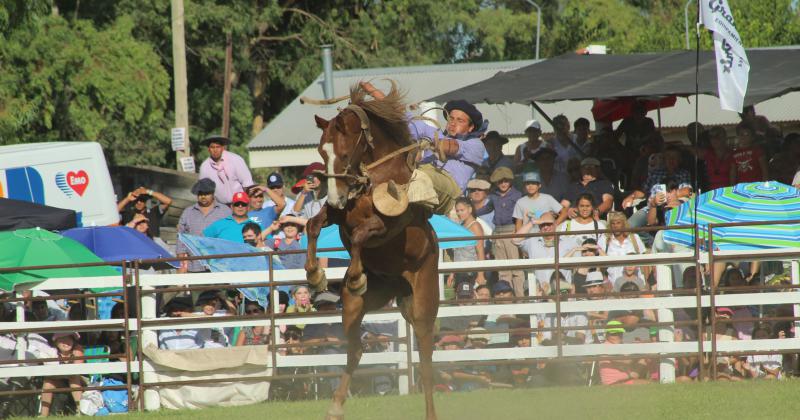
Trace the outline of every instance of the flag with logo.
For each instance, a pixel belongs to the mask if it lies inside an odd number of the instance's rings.
[[[749,69],[750,68],[742,41],[734,24],[734,19],[727,0],[700,0],[700,21],[705,27],[713,32],[714,47],[717,64],[718,95],[720,100],[722,109],[741,112],[748,83]]]

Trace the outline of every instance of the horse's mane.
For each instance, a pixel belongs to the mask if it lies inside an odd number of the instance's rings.
[[[387,93],[383,99],[379,100],[372,99],[366,100],[368,93],[361,87],[359,83],[351,86],[350,93],[350,99],[352,104],[360,106],[370,117],[372,123],[377,123],[385,130],[389,138],[400,146],[411,144],[411,140],[408,125],[408,119],[406,113],[405,95],[399,91],[395,82],[391,80],[391,90]]]

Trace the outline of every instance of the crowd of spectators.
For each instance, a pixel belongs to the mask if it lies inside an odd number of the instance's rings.
[[[476,235],[513,234],[534,236],[478,241],[475,245],[448,251],[451,262],[532,258],[618,256],[680,251],[686,248],[665,242],[659,230],[628,232],[628,228],[665,226],[666,213],[699,192],[745,182],[773,180],[799,185],[800,134],[782,134],[751,108],[744,111],[741,123],[730,133],[723,127],[687,126],[687,141],[666,143],[640,103],[616,130],[601,128],[591,133],[589,120],[580,117],[572,126],[563,114],[553,119],[554,135],[543,138],[540,123],[534,119],[523,124],[526,140],[509,156],[502,152],[509,140],[481,123],[480,140],[485,151],[482,165],[464,165],[474,173],[462,183],[462,196],[456,199],[452,219]],[[264,186],[255,183],[242,157],[226,150],[229,139],[215,135],[203,141],[211,156],[201,165],[199,181],[190,189],[197,201],[182,211],[177,232],[245,243],[262,250],[298,251],[305,224],[326,202],[326,186],[317,172],[326,169],[319,162],[307,166],[288,196],[281,173],[270,173]],[[655,311],[612,310],[540,315],[480,315],[441,318],[436,348],[443,350],[569,345],[596,343],[614,344],[658,341],[658,329],[646,325],[659,322]],[[498,270],[451,274],[445,280],[445,299],[459,305],[510,303],[523,296],[560,297],[562,301],[606,299],[613,292],[633,293],[625,297],[646,297],[656,284],[654,267],[630,264],[614,267],[593,267],[590,263],[573,269]],[[590,363],[556,361],[442,368],[437,375],[437,388],[446,391],[493,387],[513,387],[591,383],[616,384],[647,383],[658,379],[658,364],[652,359],[614,360]],[[274,338],[265,318],[265,325],[236,328],[178,328],[159,331],[158,344],[164,351],[251,345],[277,345],[282,355],[345,353],[341,323],[282,326]],[[335,290],[314,294],[305,286],[294,287],[289,294],[281,290],[277,306],[247,300],[235,290],[207,290],[201,293],[163,294],[160,317],[201,317],[231,315],[300,314],[336,311],[340,300]],[[703,313],[701,322],[714,324],[716,340],[733,340],[794,337],[794,330],[785,322],[736,321],[740,319],[786,315],[784,305],[716,309],[715,313]],[[745,287],[785,280],[782,264],[743,263],[715,266],[713,279],[708,265],[697,275],[694,266],[674,265],[674,289],[691,291],[700,277],[702,286]],[[28,334],[27,350],[41,357],[55,357],[63,363],[79,363],[84,347],[106,346],[112,354],[126,352],[123,335],[106,333]],[[122,223],[157,241],[171,197],[140,186],[118,203]],[[778,378],[793,370],[779,354],[719,358],[715,361],[718,379]],[[330,394],[338,384],[336,377],[317,380],[283,380],[273,384],[273,399],[291,399]],[[83,302],[29,301],[26,321],[87,319]],[[398,327],[396,323],[363,325],[363,336],[370,351],[394,351]],[[697,379],[700,362],[691,356],[677,359],[678,380]],[[392,392],[397,380],[377,375],[363,388],[380,394]],[[82,380],[78,376],[44,380],[44,388],[73,387]],[[305,262],[304,253],[279,255],[284,268],[302,268]],[[698,339],[697,327],[689,324],[675,328],[675,341]],[[0,335],[0,352],[13,354],[16,339],[13,334]],[[208,271],[200,261],[183,262],[177,272],[196,273]],[[304,369],[282,368],[281,375],[340,370],[331,366]],[[675,310],[675,321],[697,321],[697,312]],[[42,396],[42,415],[48,415],[52,393]],[[188,248],[178,241],[176,255],[189,256]],[[120,303],[111,311],[114,318],[124,317]],[[4,305],[5,317],[14,315]]]

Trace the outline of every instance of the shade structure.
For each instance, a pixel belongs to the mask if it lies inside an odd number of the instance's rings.
[[[595,100],[591,111],[595,121],[611,122],[623,119],[632,115],[633,107],[637,100],[636,98],[620,98],[622,99],[600,100]],[[675,106],[677,99],[676,95],[655,99],[639,99],[638,101],[644,104],[644,108],[648,111]]]
[[[98,227],[87,227],[68,229],[61,234],[79,242],[105,261],[132,261],[144,259],[172,258],[170,253],[145,235],[127,226],[100,226]],[[143,268],[167,269],[180,267],[176,262],[165,263],[145,264]]]
[[[49,230],[63,230],[73,228],[80,225],[80,215],[73,210],[63,209],[25,201],[5,198],[0,198],[0,231],[8,231],[27,228],[33,228],[38,227]]]
[[[205,256],[226,254],[257,253],[263,251],[244,243],[229,241],[224,239],[212,238],[183,234],[179,234],[179,239],[189,250],[193,256]],[[216,258],[201,260],[212,272],[259,271],[264,272],[264,282],[269,281],[268,272],[269,268],[267,258],[263,256],[256,256],[252,257]],[[248,300],[257,301],[261,306],[266,307],[269,293],[269,287],[253,287],[249,288],[237,288]],[[273,269],[280,269],[284,268],[277,256],[273,256]]]
[[[473,103],[510,103],[553,102],[565,100],[583,100],[639,97],[690,96],[695,94],[695,51],[677,51],[673,52],[614,55],[580,55],[569,53],[507,72],[501,72],[490,78],[429,99],[439,104],[456,99],[463,99]],[[747,54],[751,65],[745,101],[745,105],[755,104],[800,89],[800,47],[748,49]],[[718,95],[715,54],[711,51],[700,51],[698,90],[700,94]]]
[[[5,232],[0,232],[0,268],[9,268],[33,266],[90,263],[103,262],[103,260],[77,241],[39,228],[34,228]],[[10,291],[18,284],[38,282],[50,278],[59,278],[109,276],[120,275],[117,270],[109,266],[93,266],[87,267],[42,269],[0,273],[0,289]],[[70,288],[70,284],[65,284],[63,288]]]
[[[773,181],[767,182],[743,183],[730,187],[721,188],[701,194],[695,201],[690,201],[667,213],[668,224],[672,226],[694,224],[695,204],[697,208],[697,221],[703,248],[708,243],[708,224],[740,222],[770,222],[796,220],[800,219],[800,191],[794,187]],[[783,224],[714,228],[712,232],[714,248],[722,250],[749,250],[773,248],[800,247],[800,226],[796,224]],[[664,238],[667,242],[689,246],[694,246],[694,236],[691,229],[664,231]]]
[[[430,223],[439,240],[439,249],[445,249],[458,248],[476,245],[476,240],[443,241],[443,239],[459,238],[475,236],[472,232],[460,225],[441,215],[433,215],[429,220]],[[338,225],[331,225],[321,230],[317,245],[318,249],[336,248],[340,248],[344,247],[339,234],[339,229]],[[323,251],[316,254],[321,257],[344,259],[350,259],[348,251]],[[300,247],[307,248],[307,237],[303,236]]]

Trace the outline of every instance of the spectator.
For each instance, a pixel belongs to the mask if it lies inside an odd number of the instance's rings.
[[[522,248],[530,259],[554,259],[555,253],[555,237],[553,233],[555,229],[554,223],[555,219],[550,212],[542,214],[541,218],[535,219],[528,219],[515,234],[525,234],[531,231],[534,225],[538,226],[540,231],[546,235],[541,236],[524,238],[516,238],[512,241]],[[537,280],[538,286],[543,292],[543,294],[549,294],[549,281],[554,269],[534,269],[534,273]],[[558,252],[560,257],[567,253],[569,248],[565,242],[561,241]],[[568,279],[570,279],[569,273],[567,273]]]
[[[767,160],[762,149],[754,144],[755,140],[755,132],[748,124],[741,123],[736,127],[737,139],[737,146],[733,153],[733,162],[730,175],[733,184],[748,182],[757,182],[767,180],[768,173]]]
[[[235,242],[243,243],[242,234],[242,230],[245,224],[252,222],[248,215],[249,198],[247,194],[243,192],[234,193],[231,206],[232,212],[230,216],[217,220],[203,230],[203,235],[207,237],[214,238],[224,239]]]
[[[554,165],[556,154],[551,148],[541,148],[533,155],[533,159],[540,175],[541,182],[540,193],[548,194],[560,202],[562,202],[569,187],[569,178],[565,172],[556,171]]]
[[[180,217],[177,228],[178,233],[189,234],[197,236],[201,236],[206,228],[215,222],[231,215],[231,209],[215,201],[214,195],[215,185],[211,179],[206,178],[202,178],[193,185],[191,189],[192,194],[197,196],[197,203],[184,209]],[[181,261],[181,272],[202,272],[206,270],[201,261]],[[188,248],[179,240],[176,246],[176,254],[180,257],[188,256]]]
[[[236,315],[236,309],[224,296],[219,290],[206,290],[199,295],[195,304],[200,316],[215,316]],[[203,348],[217,348],[230,346],[230,335],[233,332],[231,328],[227,332],[222,328],[215,327],[213,328],[205,328],[198,330],[198,338],[203,342]]]
[[[298,285],[293,288],[291,294],[295,304],[289,305],[286,309],[286,313],[306,313],[315,312],[316,310],[311,302],[311,296],[309,288],[303,285]],[[305,324],[294,324],[301,332],[305,328]]]
[[[456,199],[455,209],[461,224],[464,227],[476,236],[483,236],[484,232],[482,226],[476,219],[474,215],[474,210],[470,201],[463,197]],[[466,261],[480,261],[484,260],[485,256],[483,241],[477,241],[474,246],[461,247],[453,249],[453,260],[457,262]],[[465,282],[479,284],[486,284],[486,280],[483,271],[472,273],[451,273],[448,277],[447,281],[448,287],[458,286],[460,283]]]
[[[514,168],[514,163],[512,159],[503,154],[503,146],[509,142],[508,138],[500,135],[497,131],[490,131],[483,137],[483,142],[487,153],[487,157],[483,162],[482,166],[486,168],[487,173],[490,174],[500,167],[506,167],[510,169]]]
[[[680,168],[680,152],[675,148],[669,148],[663,153],[664,161],[664,168],[651,171],[646,182],[642,185],[642,189],[638,189],[634,191],[625,198],[622,203],[623,210],[634,206],[634,200],[642,199],[649,196],[652,197],[658,192],[654,186],[659,185],[665,185],[670,181],[674,182],[678,185],[686,184],[691,185],[691,176],[688,171]],[[633,214],[629,220],[631,227],[641,227],[647,224],[647,216],[648,210],[644,208]],[[686,191],[681,191],[679,196],[684,197],[688,194]]]
[[[284,202],[284,206],[280,212],[276,209],[276,213],[280,216],[290,215],[293,210],[293,208],[295,201],[285,195],[283,178],[278,172],[272,172],[267,179],[267,194],[270,198],[266,199],[263,205],[264,208],[271,207],[276,207],[276,201],[272,198],[273,196],[280,197]]]
[[[626,232],[630,227],[627,218],[623,212],[616,211],[608,212],[608,226],[611,232],[601,235],[597,244],[603,249],[605,255],[616,256],[620,256],[634,254],[643,254],[646,250],[645,245],[637,233]],[[608,271],[610,279],[615,279],[621,275],[622,267],[609,267]]]
[[[788,185],[794,185],[793,181],[800,162],[800,133],[790,133],[785,136],[781,148],[781,153],[775,155],[769,162],[769,179],[775,180]]]
[[[272,234],[273,235],[276,230],[280,229],[282,236],[274,236],[271,244],[276,251],[293,251],[302,250],[300,233],[303,228],[302,223],[308,220],[295,216],[282,216],[279,222],[275,222],[264,231],[262,233],[262,237]],[[279,258],[282,264],[285,269],[298,269],[304,267],[306,260],[306,253],[294,253],[292,254],[279,254]]]
[[[203,347],[203,342],[198,335],[198,330],[194,329],[180,329],[168,330],[161,330],[158,335],[159,349],[173,350],[198,349]],[[187,296],[174,296],[165,306],[164,311],[168,317],[191,317],[193,306],[191,298]]]
[[[556,152],[555,169],[558,171],[566,172],[569,161],[573,159],[579,160],[585,157],[579,147],[576,145],[574,136],[570,132],[570,126],[569,121],[565,115],[561,114],[553,118],[552,123],[554,131],[554,137],[548,141],[549,146]]]
[[[588,337],[589,342],[597,343],[601,343],[605,341],[605,331],[604,327],[608,319],[608,311],[586,311],[587,322],[590,328],[588,333],[592,336]],[[588,295],[587,300],[596,300],[605,298],[606,291],[604,278],[600,271],[594,271],[588,273],[585,281],[583,285],[583,291]]]
[[[80,335],[76,332],[58,332],[53,335],[52,342],[57,351],[57,355],[60,364],[82,364],[86,361],[76,359],[84,356],[84,351],[78,342]],[[40,414],[43,418],[49,416],[51,405],[53,398],[53,393],[46,391],[62,387],[66,384],[71,389],[83,387],[83,383],[80,375],[73,375],[65,377],[48,377],[44,379],[42,387],[43,392],[41,395],[41,410]],[[80,390],[71,391],[72,397],[76,404],[79,404],[83,392]]]
[[[494,234],[512,234],[515,230],[513,215],[514,206],[522,194],[512,186],[513,174],[510,169],[502,167],[495,170],[491,177],[491,182],[495,184],[496,188],[489,196],[494,212]],[[495,259],[516,259],[520,257],[519,251],[511,239],[497,239],[492,242]],[[524,291],[524,276],[521,270],[499,271],[499,280],[512,284],[516,292],[521,296]]]
[[[586,238],[581,245],[572,249],[564,255],[565,258],[574,257],[576,253],[580,253],[580,256],[585,257],[591,257],[605,255],[603,249],[599,247],[593,238]],[[572,282],[576,289],[577,290],[582,290],[587,277],[591,272],[600,271],[597,267],[592,267],[587,264],[584,264],[574,269],[572,273]]]
[[[589,156],[593,145],[590,136],[590,123],[588,119],[582,117],[575,120],[573,124],[574,129],[573,134],[574,141],[580,151],[582,156]]]
[[[207,178],[213,181],[216,186],[214,193],[217,201],[226,205],[230,204],[235,193],[244,192],[244,187],[254,184],[250,171],[244,159],[238,155],[225,149],[231,143],[227,137],[212,135],[203,140],[200,144],[208,148],[209,156],[201,164],[199,170],[199,179]]]
[[[566,295],[574,294],[575,290],[573,285],[565,280],[563,274],[554,271],[551,276],[550,283],[550,295],[554,295],[558,293],[566,297],[561,298],[562,301],[572,300],[575,298],[567,298]],[[563,312],[559,313],[561,318],[560,323],[561,327],[579,327],[588,326],[588,321],[586,315],[580,312]],[[591,342],[589,338],[584,330],[569,329],[560,331],[562,344],[585,344]],[[543,345],[557,345],[556,337],[557,331],[548,331],[543,333]],[[554,313],[544,317],[545,325],[546,328],[556,328],[557,325]]]
[[[149,222],[148,237],[159,237],[162,219],[172,202],[171,198],[159,192],[141,187],[140,187],[131,192],[122,200],[118,204],[118,210],[122,216],[121,223],[126,224],[132,220],[136,214],[140,214],[146,217]],[[158,200],[158,205],[148,208],[147,205],[151,198]]]
[[[489,199],[488,195],[492,185],[486,180],[476,178],[469,181],[467,185],[467,193],[472,205],[475,210],[475,214],[479,219],[483,221],[482,226],[485,232],[487,226],[491,232],[494,228],[493,218],[494,220],[494,211]],[[488,235],[491,233],[485,233]]]
[[[680,197],[688,188],[681,188],[674,180],[668,180],[665,185],[665,191],[659,191],[652,195],[648,200],[647,215],[646,222],[647,226],[662,226],[666,225],[666,212],[681,205]],[[655,240],[653,246],[653,248],[660,248]],[[629,221],[633,226],[633,215]]]
[[[636,291],[646,290],[647,286],[638,266],[632,265],[625,265],[617,277],[612,277],[609,271],[609,276],[613,278],[613,290],[616,292],[620,292],[626,284],[633,283],[636,287]]]
[[[541,139],[542,132],[540,123],[537,120],[533,119],[526,122],[524,132],[527,139],[525,143],[520,144],[515,151],[514,162],[514,168],[516,172],[523,172],[527,170],[533,169],[533,157],[537,151],[548,146]]]
[[[600,212],[594,206],[593,196],[587,192],[578,196],[575,202],[577,211],[574,217],[559,225],[558,231],[563,232],[588,232],[586,233],[571,235],[561,235],[560,242],[564,243],[567,249],[571,249],[581,245],[585,240],[590,238],[594,239],[596,243],[600,244],[600,239],[603,235],[596,232],[598,230],[603,230],[607,228],[604,221],[598,220]]]
[[[715,341],[726,341],[737,340],[736,334],[730,321],[733,315],[733,311],[729,308],[725,307],[716,307],[715,316],[717,318],[715,330],[713,332]],[[738,381],[742,379],[739,372],[737,372],[737,359],[732,356],[718,356],[715,362],[717,365],[717,380]]]
[[[569,208],[574,205],[577,207],[578,198],[588,193],[592,199],[592,206],[597,208],[598,212],[597,218],[604,216],[613,207],[614,186],[607,180],[601,179],[600,164],[599,160],[590,157],[583,159],[580,164],[580,180],[570,184],[561,203],[565,208]],[[559,216],[558,223],[562,222],[568,217],[575,217],[578,209],[570,209],[567,213],[563,213]]]
[[[249,197],[248,216],[251,220],[259,225],[262,230],[269,226],[278,218],[276,213],[278,210],[282,210],[282,207],[276,210],[276,206],[268,207],[263,207],[264,201],[264,194],[267,189],[258,185],[254,185],[246,187],[246,193]]]
[[[743,366],[749,376],[753,378],[764,379],[781,379],[783,367],[783,354],[770,354],[748,355]],[[784,331],[780,330],[774,338],[769,324],[763,323],[758,323],[752,331],[752,337],[757,340],[775,338],[782,339],[786,338]]]
[[[724,127],[714,127],[709,131],[710,141],[710,148],[706,149],[702,155],[707,171],[707,178],[709,182],[708,189],[711,190],[728,186],[735,184],[731,177],[733,166],[732,152],[728,144],[727,134]]]
[[[438,369],[438,376],[435,389],[446,392],[455,391],[459,389],[456,377],[461,372],[455,368],[448,369]],[[464,346],[464,340],[460,335],[452,334],[446,334],[437,343],[437,349],[446,351],[453,350],[461,350]]]
[[[60,321],[67,320],[67,314],[63,309],[51,307],[48,303],[48,300],[36,300],[31,303],[31,312],[34,321],[44,322],[47,321]],[[31,320],[26,317],[26,321],[31,321]]]
[[[243,326],[236,340],[235,346],[252,345],[266,345],[270,344],[270,332],[271,330],[268,325],[261,325],[257,326]],[[245,305],[245,315],[262,315],[266,313],[263,307],[254,301],[247,301]]]
[[[131,228],[144,235],[153,240],[153,236],[151,236],[149,226],[150,228],[150,220],[144,215],[138,213],[134,215],[133,219],[126,224],[126,226]]]
[[[647,114],[645,103],[641,101],[636,101],[632,107],[630,116],[623,119],[614,132],[613,131],[612,139],[618,142],[624,133],[625,137],[625,146],[632,154],[637,154],[640,147],[652,133],[656,132],[656,127],[654,121],[650,118],[646,116]]]
[[[474,290],[474,299],[484,301],[475,304],[488,304],[491,297],[491,291],[487,285],[477,285]]]
[[[341,323],[333,323],[329,324],[311,324],[306,326],[303,332],[303,339],[305,344],[313,345],[308,351],[318,354],[338,354],[343,353],[345,338],[343,329]],[[329,291],[325,291],[315,295],[314,302],[314,306],[318,312],[325,312],[336,311],[339,300],[339,296]],[[326,397],[331,395],[339,385],[339,376],[323,379],[320,388],[320,395]],[[324,366],[319,369],[329,373],[341,373],[342,368],[338,366]]]
[[[272,250],[265,244],[262,234],[262,231],[260,227],[257,223],[253,222],[248,222],[243,226],[242,231],[242,238],[243,242],[255,248],[257,248],[263,251],[268,251]]]
[[[527,172],[523,174],[523,179],[526,195],[517,200],[512,215],[515,221],[515,230],[519,230],[523,224],[530,218],[537,219],[543,214],[547,212],[551,212],[555,214],[559,214],[566,211],[559,202],[555,200],[552,196],[540,192],[541,184],[541,178],[538,172]]]
[[[298,195],[293,207],[293,213],[307,220],[316,215],[321,209],[327,198],[327,187],[321,182],[321,178],[316,173],[325,171],[324,165],[318,162],[314,162],[306,167],[303,172],[302,177],[292,188],[292,192]]]
[[[647,376],[641,371],[646,368],[646,362],[641,361],[635,362],[629,359],[618,359],[614,360],[604,360],[600,362],[600,373],[601,381],[604,385],[637,384],[645,384],[650,382],[643,378]],[[622,344],[622,337],[625,332],[624,326],[620,321],[609,320],[605,330],[606,344],[611,345],[615,345]]]

